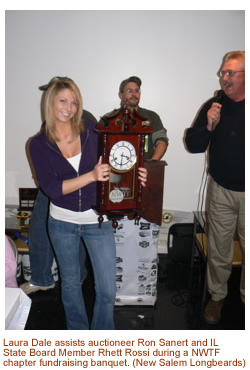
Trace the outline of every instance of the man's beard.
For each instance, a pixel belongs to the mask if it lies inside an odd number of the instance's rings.
[[[127,101],[127,106],[131,108],[135,108],[137,107],[139,103],[139,99],[132,99],[134,100],[130,99]]]

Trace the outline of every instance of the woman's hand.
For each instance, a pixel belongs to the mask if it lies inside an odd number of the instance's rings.
[[[93,170],[94,178],[95,176],[95,181],[105,181],[109,180],[110,168],[111,167],[107,164],[102,164],[102,157],[101,155],[98,162],[95,166]]]
[[[65,195],[77,190],[93,182],[98,181],[105,181],[109,180],[109,178],[110,168],[108,164],[102,164],[102,157],[100,157],[98,162],[95,166],[93,170],[78,177],[72,178],[74,179],[64,180],[63,183],[63,194]]]
[[[148,172],[146,168],[140,167],[139,169],[138,167],[138,171],[139,173],[138,178],[141,182],[142,186],[144,186],[145,188],[147,180],[147,176]]]

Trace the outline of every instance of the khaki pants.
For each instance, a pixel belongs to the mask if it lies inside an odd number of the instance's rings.
[[[240,289],[241,297],[243,304],[245,301],[245,192],[237,192],[228,190],[220,186],[210,177],[210,182],[208,190],[208,248],[207,271],[207,278],[208,290],[213,300],[217,301],[227,297],[228,289],[227,283],[232,271],[232,264],[234,249],[233,239],[236,229],[238,234],[242,250],[243,256]]]

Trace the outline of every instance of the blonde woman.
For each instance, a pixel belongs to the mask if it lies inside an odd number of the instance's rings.
[[[116,250],[111,222],[105,219],[100,229],[98,225],[97,215],[92,209],[96,201],[96,189],[97,181],[108,181],[110,168],[107,164],[102,164],[101,158],[98,158],[98,137],[94,130],[96,122],[89,121],[83,122],[81,118],[83,109],[81,94],[77,86],[71,79],[63,78],[52,82],[46,92],[44,100],[45,131],[32,139],[30,146],[30,152],[38,180],[41,188],[50,199],[50,212],[48,225],[50,237],[56,254],[61,278],[62,299],[66,316],[67,328],[73,330],[86,330],[90,329],[109,330],[115,329],[113,315],[113,311],[116,292]],[[91,262],[94,276],[96,296],[92,320],[90,324],[87,316],[81,287],[79,255],[80,241],[83,237]],[[141,167],[138,176],[144,186],[147,178],[147,171]]]

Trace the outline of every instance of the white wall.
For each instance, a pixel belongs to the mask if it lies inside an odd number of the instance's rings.
[[[6,189],[5,200],[7,204],[18,204],[18,187],[35,187],[25,153],[25,145],[28,139],[38,131],[41,123],[40,110],[41,93],[37,87],[49,81],[51,77],[58,75],[71,77],[79,86],[83,96],[85,108],[93,113],[98,118],[103,114],[119,106],[118,89],[120,81],[132,75],[138,75],[142,80],[142,91],[141,106],[156,111],[161,117],[170,139],[170,145],[164,158],[168,164],[165,173],[164,208],[188,211],[196,210],[198,196],[204,165],[204,154],[190,155],[185,149],[183,143],[183,131],[189,127],[202,103],[214,94],[220,88],[216,74],[225,53],[232,50],[245,50],[245,12],[239,10],[171,11],[167,10],[157,11],[140,10],[106,11],[64,11],[6,11],[6,176]]]

